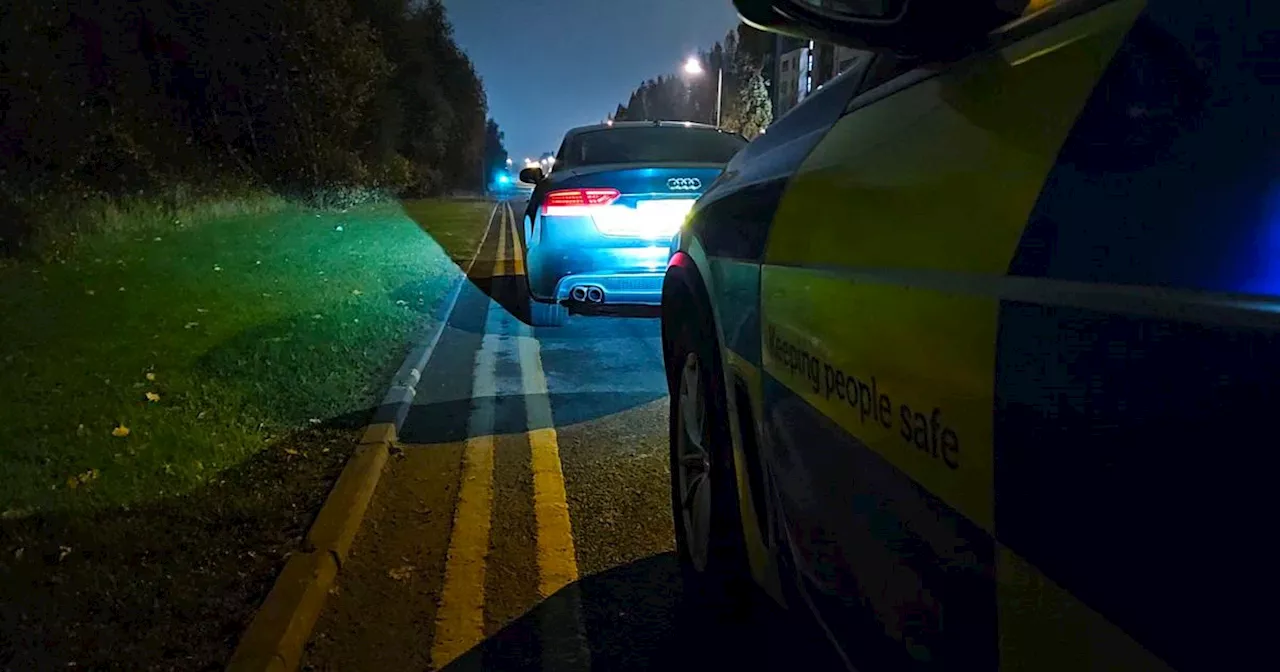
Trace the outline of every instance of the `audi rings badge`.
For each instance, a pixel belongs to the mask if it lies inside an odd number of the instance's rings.
[[[701,180],[697,178],[683,177],[671,178],[667,180],[667,185],[670,190],[684,191],[699,190],[702,186]]]

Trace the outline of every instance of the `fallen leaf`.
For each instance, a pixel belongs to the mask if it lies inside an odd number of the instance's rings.
[[[95,290],[89,289],[90,290],[86,290],[86,294],[90,296],[94,296],[96,294]]]
[[[298,450],[291,447],[285,447],[284,450],[285,453],[292,456],[295,456],[299,454]]]
[[[154,381],[156,380],[156,376],[154,372],[148,372],[144,375],[148,381]]]
[[[159,242],[163,239],[159,236],[157,236],[153,238],[153,242]]]
[[[214,265],[213,267],[213,271],[217,272],[221,272],[222,268],[218,265]]]
[[[257,261],[255,261],[255,265],[261,265],[262,262],[259,260]]]
[[[396,305],[405,306],[407,305],[407,301],[403,300],[398,300],[394,303],[396,303]]]
[[[145,396],[147,400],[154,403],[160,401],[160,395],[156,393],[152,392],[146,392]]]
[[[0,513],[0,520],[17,520],[25,518],[29,516],[33,513],[33,510],[29,508],[19,508],[17,509],[7,509],[2,513]]]
[[[126,291],[125,287],[122,286],[118,288],[119,293],[120,292],[122,292]]]
[[[311,418],[307,421],[313,425],[317,425],[321,423],[323,421],[319,418]]]
[[[67,555],[71,553],[72,549],[70,546],[60,545],[60,552],[57,561],[60,562],[64,560]]]
[[[196,311],[197,313],[204,314],[210,312],[206,309],[202,308],[197,308]]]
[[[87,484],[98,479],[99,475],[98,469],[94,468],[86,471],[76,476],[68,477],[66,484],[68,488],[75,489],[80,486]]]
[[[352,289],[352,294],[357,296],[362,295],[362,291],[358,289]]]
[[[114,437],[122,438],[130,435],[130,429],[126,426],[122,424],[113,429],[111,433]]]
[[[194,322],[189,322],[184,325],[184,329],[190,329],[194,327],[200,325],[198,324],[200,323],[192,321]]]
[[[344,231],[344,227],[341,225],[339,225],[335,227],[336,232],[337,231],[340,232]]]
[[[415,567],[411,565],[405,565],[398,568],[395,568],[388,571],[388,576],[393,579],[399,581],[405,581],[410,578],[415,569]]]

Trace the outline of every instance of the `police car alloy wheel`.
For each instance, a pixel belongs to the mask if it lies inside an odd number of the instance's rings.
[[[669,349],[671,503],[678,556],[688,601],[727,618],[743,618],[748,612],[752,594],[740,516],[728,414],[728,403],[712,325],[707,321],[707,311],[698,309],[690,296],[664,303],[664,321],[671,327]]]
[[[706,402],[701,379],[701,366],[697,353],[688,353],[680,377],[676,445],[676,458],[673,462],[676,469],[676,499],[680,506],[678,513],[681,517],[685,544],[692,567],[700,572],[706,569],[711,530],[711,465]]]

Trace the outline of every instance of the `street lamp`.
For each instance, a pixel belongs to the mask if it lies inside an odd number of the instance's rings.
[[[715,124],[718,129],[721,123],[721,104],[723,77],[723,68],[721,64],[717,69],[716,111]],[[700,76],[705,72],[699,59],[695,57],[689,57],[686,61],[684,67],[684,72],[691,76]]]

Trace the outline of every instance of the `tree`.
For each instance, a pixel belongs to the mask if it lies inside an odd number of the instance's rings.
[[[753,66],[746,70],[744,84],[738,89],[735,101],[735,128],[731,129],[741,133],[744,137],[751,139],[758,135],[772,123],[772,107],[765,79],[760,66]]]
[[[612,116],[619,120],[688,120],[713,123],[715,119],[718,69],[723,71],[721,127],[740,132],[749,137],[756,135],[771,122],[771,107],[767,84],[763,74],[763,55],[772,44],[765,33],[740,25],[736,31],[730,31],[724,39],[696,56],[704,64],[705,74],[695,77],[666,75],[644,82],[632,92],[626,105],[619,105]]]
[[[0,79],[4,80],[0,118],[0,243],[6,250],[22,244],[38,214],[88,201],[210,190],[251,183],[291,194],[311,196],[332,188],[367,187],[422,193],[478,187],[485,155],[487,98],[472,64],[455,42],[442,0],[256,0],[247,3],[198,0],[135,0],[126,3],[68,0],[48,3],[18,2],[0,12]]]
[[[505,170],[508,157],[508,153],[504,145],[504,135],[495,120],[487,119],[486,126],[484,156],[484,174],[486,179],[490,179],[493,175]]]

